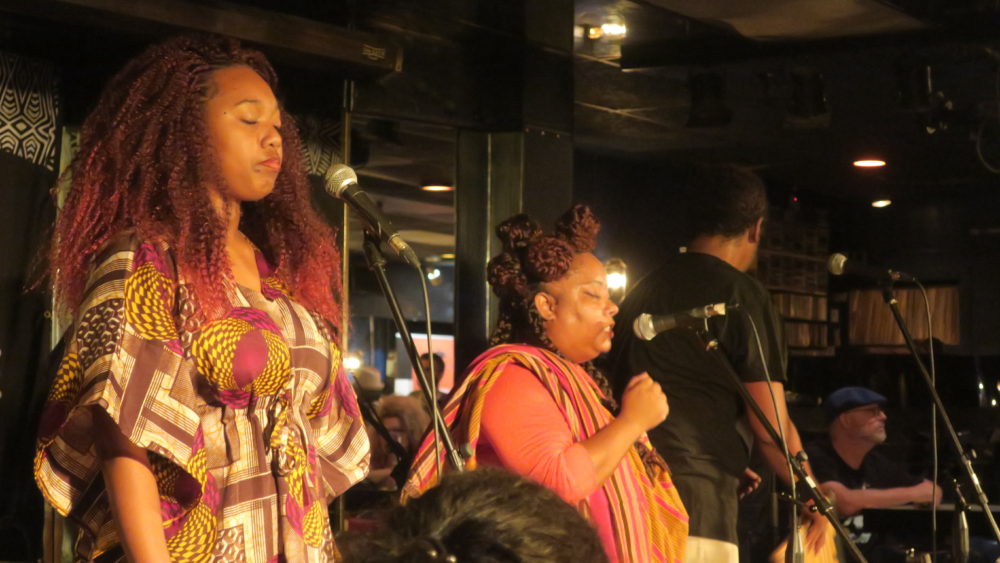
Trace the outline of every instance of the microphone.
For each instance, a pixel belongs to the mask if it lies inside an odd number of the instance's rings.
[[[388,244],[402,259],[415,268],[421,268],[419,259],[411,248],[400,236],[396,231],[391,222],[381,211],[373,200],[359,187],[355,171],[347,165],[338,163],[329,167],[324,175],[325,191],[330,195],[346,202],[362,219],[370,230],[377,234],[380,240]]]
[[[846,274],[855,275],[881,280],[912,282],[917,280],[912,276],[905,273],[886,268],[881,268],[855,261],[849,260],[843,253],[834,253],[829,258],[827,264],[828,271],[834,275],[842,275]]]
[[[653,315],[646,313],[640,315],[633,321],[633,331],[636,336],[644,340],[651,340],[658,334],[676,327],[699,328],[704,326],[704,320],[710,317],[726,314],[726,303],[717,303],[695,308],[686,311],[672,314],[658,315]]]

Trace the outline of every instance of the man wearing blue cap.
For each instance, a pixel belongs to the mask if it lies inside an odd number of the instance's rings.
[[[885,422],[887,417],[882,408],[887,401],[885,397],[865,387],[845,387],[832,392],[825,402],[830,421],[829,428],[829,439],[806,446],[812,468],[822,487],[835,494],[834,505],[841,516],[851,516],[867,508],[883,508],[913,503],[921,504],[940,503],[942,490],[934,487],[931,481],[911,474],[900,464],[888,458],[875,448],[886,440]]]

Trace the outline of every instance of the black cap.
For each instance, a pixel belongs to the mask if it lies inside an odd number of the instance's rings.
[[[828,418],[832,420],[842,413],[857,407],[873,404],[882,405],[887,403],[886,397],[868,388],[852,386],[839,389],[833,392],[826,398],[825,402]]]

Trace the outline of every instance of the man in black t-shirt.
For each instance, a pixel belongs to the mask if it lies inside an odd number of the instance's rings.
[[[776,474],[788,481],[787,465],[781,451],[754,416],[748,412],[735,384],[690,330],[669,330],[646,342],[632,335],[633,320],[642,313],[667,314],[715,303],[738,304],[740,309],[709,319],[710,330],[745,387],[777,428],[777,419],[793,455],[802,449],[798,432],[787,415],[784,393],[786,355],[781,323],[762,284],[746,274],[756,259],[767,202],[763,182],[751,172],[732,166],[694,169],[686,180],[685,215],[691,222],[692,237],[686,249],[635,285],[623,302],[616,320],[614,344],[610,359],[614,379],[619,388],[633,376],[646,370],[668,395],[671,411],[667,419],[650,433],[650,439],[669,464],[674,482],[690,516],[690,534],[685,562],[737,562],[737,496],[755,487],[759,479],[747,466],[753,443]],[[812,528],[806,542],[808,548],[817,548],[828,525],[825,521]]]
[[[831,393],[825,402],[830,422],[828,439],[806,446],[812,467],[821,486],[835,494],[835,506],[841,516],[852,516],[866,508],[883,508],[913,503],[929,504],[934,497],[938,503],[941,499],[940,487],[935,490],[931,481],[911,474],[899,463],[888,458],[875,448],[886,440],[885,422],[887,417],[881,407],[887,402],[885,397],[869,389],[861,387],[845,387]]]

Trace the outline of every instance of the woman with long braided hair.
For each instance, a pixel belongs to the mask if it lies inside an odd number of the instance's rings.
[[[51,505],[80,524],[76,555],[83,560],[192,561],[328,561],[336,555],[327,513],[328,502],[367,474],[369,448],[353,392],[339,361],[340,303],[339,257],[332,232],[312,209],[296,126],[275,98],[276,75],[264,55],[225,37],[179,37],[153,46],[133,59],[110,81],[82,128],[79,152],[67,174],[70,188],[56,225],[50,268],[59,304],[72,316],[65,352],[41,419],[35,465],[36,481]]]
[[[474,453],[467,463],[472,469],[480,464],[505,467],[547,486],[576,508],[594,525],[611,561],[642,563],[680,561],[687,532],[687,516],[662,460],[651,447],[644,432],[664,419],[669,411],[662,389],[645,374],[634,377],[624,393],[619,414],[615,418],[606,380],[590,361],[610,349],[616,306],[609,298],[603,265],[592,253],[600,224],[586,206],[576,205],[558,221],[553,235],[544,235],[536,222],[521,214],[502,222],[497,230],[504,251],[489,262],[489,281],[500,302],[500,313],[491,348],[472,362],[461,385],[450,397],[443,414],[456,443]],[[438,482],[437,466],[445,467],[443,458],[435,460],[433,437],[430,433],[418,454],[403,496],[417,496]]]

